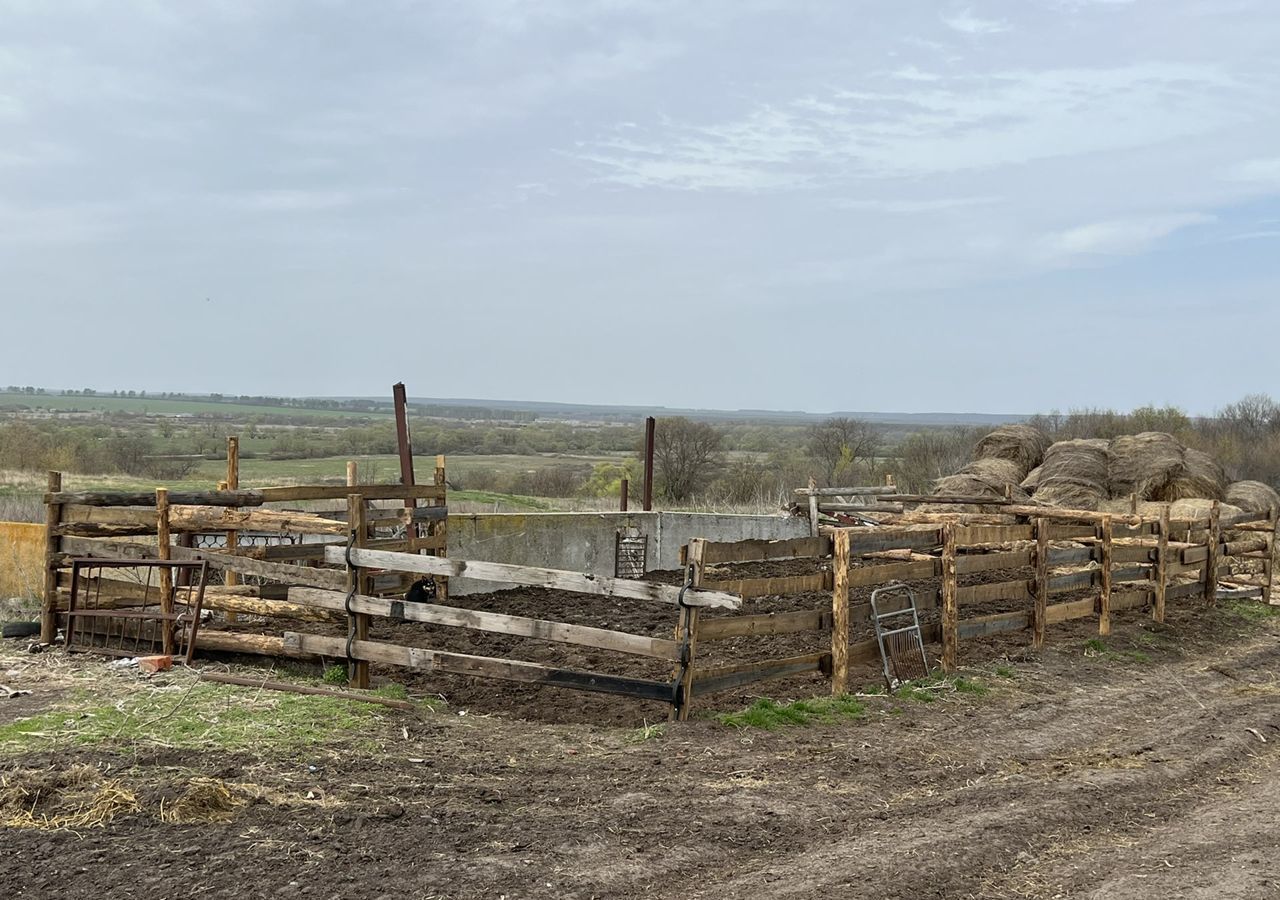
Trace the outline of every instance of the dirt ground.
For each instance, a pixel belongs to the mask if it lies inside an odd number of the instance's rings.
[[[1273,825],[1280,792],[1280,620],[1260,606],[1182,604],[1157,628],[1139,611],[1118,614],[1114,633],[1099,644],[1088,620],[1050,627],[1047,648],[1033,653],[1022,634],[962,644],[966,675],[986,693],[939,687],[909,697],[868,695],[864,715],[769,730],[727,725],[716,716],[763,694],[784,701],[822,693],[821,679],[793,679],[711,699],[690,724],[658,725],[662,708],[642,703],[610,715],[614,698],[456,678],[443,687],[449,704],[414,713],[371,708],[355,727],[285,753],[210,749],[199,742],[109,739],[86,743],[39,736],[4,737],[3,727],[95,695],[122,703],[145,682],[89,656],[21,653],[13,641],[0,648],[2,683],[34,693],[0,701],[0,813],[19,786],[32,809],[54,808],[60,796],[116,784],[136,798],[102,823],[4,828],[0,848],[0,897],[128,898],[289,896],[323,898],[812,898],[1248,898],[1280,896],[1280,834]],[[155,677],[177,702],[156,707],[156,719],[172,716],[194,676],[181,670]],[[176,815],[195,785],[207,791],[198,816]],[[440,691],[435,683],[410,685],[411,697]],[[876,672],[862,668],[854,684],[874,685]]]

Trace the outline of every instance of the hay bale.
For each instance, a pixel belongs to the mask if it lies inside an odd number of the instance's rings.
[[[1020,424],[1001,426],[982,438],[976,446],[974,454],[975,460],[991,459],[996,460],[1007,460],[1017,464],[1019,471],[1016,481],[1020,482],[1031,470],[1040,465],[1050,444],[1046,435],[1035,427]]]
[[[1043,466],[1037,466],[1028,473],[1021,483],[1021,487],[1030,493],[1034,493],[1039,485],[1043,470]]]
[[[1187,448],[1184,452],[1184,465],[1182,471],[1171,480],[1154,499],[1166,501],[1175,501],[1185,499],[1223,500],[1226,496],[1227,479],[1224,469],[1212,456],[1199,450]]]
[[[1093,439],[1076,439],[1055,443],[1047,450],[1033,497],[1037,502],[1067,508],[1096,510],[1108,497],[1108,484],[1110,456],[1108,441]]]
[[[1173,520],[1208,520],[1215,501],[1197,498],[1189,498],[1176,501],[1169,504],[1170,516]],[[1221,503],[1219,509],[1221,518],[1229,518],[1244,512],[1244,510],[1231,504]]]
[[[1145,432],[1138,434],[1118,437],[1110,443],[1109,495],[1122,498],[1136,493],[1139,500],[1158,500],[1167,492],[1171,483],[1185,472],[1185,452],[1183,446],[1170,434],[1159,432]]]
[[[972,496],[1003,500],[1007,495],[1018,501],[1026,501],[1030,496],[1018,485],[1023,476],[1019,462],[997,458],[982,458],[969,463],[956,474],[939,479],[935,484],[933,492],[934,496]]]
[[[1240,481],[1229,484],[1225,492],[1225,501],[1246,511],[1267,515],[1273,510],[1280,511],[1280,495],[1267,484],[1256,481]]]

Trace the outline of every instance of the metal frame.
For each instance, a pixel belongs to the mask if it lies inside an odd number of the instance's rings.
[[[175,647],[186,645],[185,662],[190,663],[193,658],[209,570],[206,561],[179,561],[156,559],[127,560],[80,557],[71,559],[71,582],[64,647],[69,652],[80,650],[108,655],[129,657],[143,655],[142,647],[149,642],[152,652],[164,647],[164,629],[170,629]],[[148,569],[141,606],[130,609],[106,608],[88,605],[89,596],[96,602],[101,592],[101,577],[90,594],[88,584],[83,599],[81,593],[81,572],[96,569]],[[185,611],[169,613],[150,608],[151,571],[167,567],[181,577],[172,580],[171,595],[175,600],[180,590],[186,590]],[[92,643],[96,632],[89,624],[93,620],[105,620],[105,639],[102,645]],[[113,635],[113,620],[120,620],[117,646],[110,646]],[[199,571],[198,584],[192,585],[191,575]],[[78,633],[84,640],[84,648],[76,646]],[[158,585],[155,605],[162,605]],[[130,622],[134,625],[132,635],[128,634]],[[151,626],[144,636],[144,625]],[[132,640],[132,649],[125,645]]]
[[[900,676],[915,672],[915,660],[905,655],[903,651],[917,649],[919,653],[918,673],[915,678],[923,677],[929,673],[928,661],[923,642],[915,593],[903,582],[893,582],[873,590],[870,598],[871,618],[880,652],[884,677],[888,689],[892,690],[913,679]],[[880,595],[905,594],[909,604],[906,608],[885,613],[880,613],[878,603]],[[882,623],[886,620],[906,616],[911,616],[911,624],[887,629]],[[904,636],[914,635],[914,648],[909,643],[904,648]]]

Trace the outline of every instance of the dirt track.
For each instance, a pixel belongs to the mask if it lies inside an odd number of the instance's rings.
[[[0,857],[0,895],[20,897],[380,897],[967,897],[1246,898],[1280,896],[1280,841],[1273,822],[1280,797],[1280,619],[1251,623],[1225,611],[1175,611],[1167,628],[1155,632],[1138,612],[1123,615],[1104,655],[1086,655],[1087,623],[1052,628],[1045,652],[1027,653],[1021,638],[965,644],[966,662],[991,690],[986,696],[946,693],[933,703],[871,697],[864,719],[767,731],[728,728],[709,718],[652,735],[629,728],[519,721],[452,708],[416,719],[392,712],[379,719],[380,752],[330,746],[301,757],[264,759],[151,748],[130,755],[69,747],[55,761],[110,765],[133,783],[161,790],[167,779],[198,772],[266,791],[228,824],[170,825],[143,811],[78,834],[7,829]],[[44,753],[0,757],[6,770],[50,767],[55,759]]]

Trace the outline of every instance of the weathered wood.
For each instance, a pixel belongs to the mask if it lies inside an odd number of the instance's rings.
[[[1031,566],[1034,560],[1034,554],[1032,550],[1020,550],[1014,551],[978,554],[959,555],[956,560],[957,575],[964,575],[1009,568],[1021,568]]]
[[[813,487],[795,489],[794,493],[803,496],[834,497],[857,496],[871,496],[896,493],[896,488],[890,484],[885,486],[865,486],[845,488],[838,487],[820,488]]]
[[[1177,600],[1186,597],[1192,597],[1198,595],[1203,596],[1203,580],[1199,579],[1185,584],[1167,587],[1166,596],[1167,600]]]
[[[867,587],[894,581],[910,581],[934,578],[941,575],[941,559],[933,560],[870,566],[859,566],[850,571],[848,577],[848,587],[853,588]],[[839,569],[833,565],[833,572]]]
[[[157,522],[157,558],[167,560],[171,558],[171,539],[169,525],[170,510],[167,488],[157,488],[155,492],[155,503]],[[161,613],[168,616],[173,614],[173,585],[172,570],[166,566],[158,568]],[[172,628],[162,628],[162,652],[166,655],[171,655],[174,649]]]
[[[832,695],[838,697],[847,693],[849,658],[849,622],[851,536],[847,530],[841,530],[835,533],[833,552],[833,574],[831,654],[832,671],[831,678]]]
[[[1135,526],[1143,526],[1143,518],[1135,515],[1105,513],[1088,510],[1066,509],[1027,505],[1012,505],[1003,510],[1010,514],[1045,518],[1049,520],[1098,524],[1106,517],[1110,517],[1114,523]]]
[[[1093,598],[1087,598],[1082,600],[1066,602],[1048,605],[1045,611],[1045,624],[1054,624],[1073,619],[1089,617],[1095,615],[1095,602]]]
[[[870,552],[894,549],[930,549],[938,547],[941,543],[941,529],[937,527],[923,526],[909,526],[905,528],[844,529],[850,533],[850,552],[854,555]]]
[[[321,485],[317,486],[294,486],[218,491],[171,491],[169,498],[171,505],[238,507],[257,507],[266,503],[308,500],[342,499],[348,494],[348,487],[341,485]],[[137,506],[154,508],[156,498],[148,492],[102,491],[60,492],[46,493],[45,502],[99,506]],[[361,485],[361,493],[367,500],[424,499],[444,499],[445,487],[438,485],[403,486],[397,485]]]
[[[673,685],[664,682],[563,669],[532,663],[417,648],[371,641],[355,641],[350,649],[354,657],[364,662],[375,662],[433,672],[504,680],[628,696],[635,698],[670,703],[674,692]],[[347,639],[287,632],[283,636],[284,648],[295,653],[345,657]]]
[[[708,694],[737,687],[762,680],[822,671],[828,662],[828,655],[824,653],[814,653],[790,657],[705,669],[698,672],[694,680],[694,686],[700,694]]]
[[[1227,542],[1221,545],[1221,554],[1225,556],[1238,556],[1268,551],[1270,543],[1266,537],[1260,537]]]
[[[259,679],[208,671],[202,671],[199,680],[203,681],[312,696],[320,696],[335,699],[363,702],[411,712],[417,708],[413,702],[382,697],[374,695],[340,691],[314,686]]]
[[[173,547],[171,551],[174,559],[205,560],[211,569],[234,572],[266,578],[285,584],[292,584],[331,589],[345,589],[345,574],[338,571],[276,563],[196,549]],[[329,547],[338,551],[338,562],[342,561],[342,547]]]
[[[1152,614],[1154,622],[1161,623],[1165,622],[1168,583],[1170,518],[1170,511],[1167,504],[1162,508],[1159,524],[1155,577],[1156,583]]]
[[[481,580],[504,582],[596,595],[662,602],[676,605],[681,590],[676,586],[535,567],[404,554],[373,550],[352,550],[352,558],[358,565],[425,574],[475,578]],[[727,593],[692,589],[685,595],[685,602],[691,605],[730,609],[740,609],[742,599]],[[344,549],[339,547],[327,547],[326,560],[332,563],[344,563]]]
[[[341,535],[347,533],[347,523],[328,519],[306,513],[249,508],[176,506],[171,508],[170,519],[171,530],[196,532],[213,531],[229,531],[233,533],[237,530],[294,534],[322,534]],[[234,550],[236,544],[228,538],[228,549]]]
[[[1034,539],[1033,527],[1029,525],[987,525],[985,526],[957,526],[956,536],[957,544],[962,547],[978,544],[986,544],[995,543],[999,544],[1030,540]]]
[[[942,529],[943,550],[942,563],[942,611],[941,615],[942,631],[942,667],[945,672],[954,672],[958,664],[958,600],[956,558],[956,534],[958,526],[947,524]]]
[[[700,622],[699,638],[702,642],[730,638],[823,631],[830,629],[832,625],[832,613],[830,609],[809,610],[705,618]]]
[[[701,608],[681,606],[675,635],[678,646],[682,648],[679,666],[673,674],[673,683],[678,684],[676,700],[672,707],[671,718],[680,721],[687,721],[692,707],[698,636],[700,629]],[[687,546],[686,562],[691,588],[702,588],[705,576],[705,565],[706,541],[702,539],[692,539]]]
[[[276,636],[218,631],[206,626],[200,629],[196,650],[200,653],[214,652],[244,654],[288,658],[308,659],[321,655],[316,653],[305,652],[299,648],[286,647],[282,637]]]
[[[350,538],[355,548],[362,548],[367,540],[367,526],[364,518],[366,509],[364,498],[358,494],[348,494],[348,526],[350,530]],[[348,644],[355,642],[367,642],[369,638],[370,619],[369,614],[358,612],[352,606],[348,611]],[[351,687],[367,689],[370,683],[369,663],[366,659],[348,658],[348,682]],[[347,590],[349,594],[369,594],[369,586],[358,563],[348,557],[346,573]]]
[[[1209,551],[1206,560],[1204,582],[1204,599],[1207,604],[1213,605],[1216,601],[1216,597],[1220,559],[1221,530],[1220,528],[1221,510],[1219,501],[1214,501],[1210,509],[1210,522],[1208,546]]]
[[[1027,629],[1030,625],[1031,614],[1024,610],[993,614],[960,621],[958,625],[958,636],[960,641]]]
[[[41,614],[41,629],[40,638],[43,643],[52,643],[57,636],[57,561],[62,549],[62,539],[58,532],[58,527],[61,521],[62,507],[61,502],[46,499],[45,508],[45,540],[44,585]],[[56,496],[61,492],[62,476],[60,472],[48,471],[47,476],[48,497]]]
[[[1048,622],[1047,605],[1050,589],[1050,523],[1041,517],[1034,520],[1034,529],[1036,541],[1035,564],[1034,601],[1032,618],[1033,646],[1037,648],[1042,647],[1045,641],[1045,629]]]
[[[1263,598],[1264,602],[1270,605],[1272,600],[1272,585],[1274,574],[1274,563],[1277,531],[1280,526],[1280,517],[1273,509],[1268,524],[1270,529],[1266,536],[1267,542],[1267,548],[1263,567],[1265,579]]]
[[[239,436],[228,436],[227,443],[227,463],[226,480],[218,485],[219,490],[238,490],[240,486],[239,479]],[[226,548],[228,552],[234,553],[238,547],[239,539],[238,531],[234,529],[228,529],[226,533]],[[239,583],[239,574],[234,572],[226,572],[223,577],[228,585],[235,585]],[[238,618],[236,611],[228,611],[227,616],[228,623],[235,623]]]
[[[1010,501],[1003,498],[993,498],[986,496],[943,496],[914,494],[891,493],[880,495],[878,499],[884,502],[895,502],[913,504],[923,503],[934,504],[995,506],[1004,507],[1009,505]]]
[[[731,542],[707,542],[705,564],[710,565],[735,562],[747,562],[801,558],[816,558],[830,556],[832,551],[831,539],[824,537],[769,540],[756,539]]]
[[[295,619],[304,621],[327,622],[340,621],[344,618],[324,610],[260,596],[269,586],[243,585],[229,587],[209,586],[205,588],[202,605],[203,609],[241,612],[253,615]],[[81,592],[92,583],[95,587],[95,600],[102,605],[130,605],[144,603],[159,605],[159,589],[139,582],[100,576],[91,579],[81,575]],[[58,578],[59,591],[68,591],[72,581],[70,572],[61,571]],[[195,587],[191,598],[194,603]]]
[[[832,586],[829,573],[820,572],[806,575],[733,579],[709,579],[703,583],[703,589],[733,593],[745,599],[772,596],[783,596],[792,594],[830,590]]]
[[[120,537],[154,535],[157,531],[155,521],[148,525],[101,524],[82,522],[62,522],[52,528],[53,533],[59,536],[86,537]],[[154,511],[150,516],[154,520],[155,516]]]
[[[1100,526],[1101,550],[1100,572],[1101,582],[1101,591],[1099,609],[1099,634],[1105,636],[1111,633],[1111,602],[1113,566],[1113,538],[1112,521],[1109,516],[1104,516]]]
[[[415,622],[530,638],[552,642],[577,645],[672,661],[679,660],[679,645],[674,641],[591,627],[428,603],[412,603],[359,594],[351,599],[351,609],[357,613]],[[345,612],[346,593],[295,587],[288,590],[291,604],[316,611]]]
[[[1005,582],[965,586],[956,589],[956,604],[965,605],[1006,600],[1030,600],[1035,598],[1031,580],[1023,579]]]

